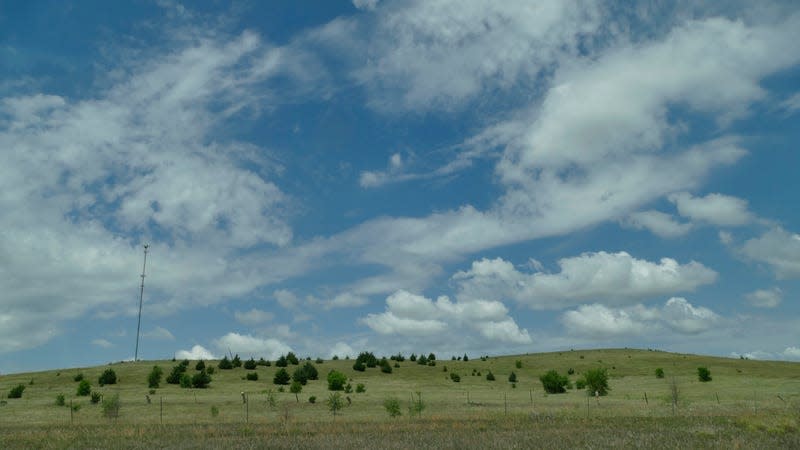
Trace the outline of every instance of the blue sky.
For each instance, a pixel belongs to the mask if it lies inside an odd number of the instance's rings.
[[[797,206],[800,126],[800,10],[794,2],[703,2],[493,1],[186,2],[140,0],[128,2],[9,1],[0,6],[0,284],[0,373],[99,364],[133,357],[143,243],[150,243],[139,356],[144,359],[221,356],[229,351],[271,359],[289,350],[309,356],[353,355],[364,349],[380,353],[501,354],[598,347],[635,347],[763,359],[800,360],[800,210]]]

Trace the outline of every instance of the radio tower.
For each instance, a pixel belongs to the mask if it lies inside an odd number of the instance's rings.
[[[141,316],[143,299],[143,295],[145,276],[145,272],[147,256],[149,244],[144,244],[144,256],[143,267],[141,276],[140,297],[139,306],[137,327],[136,344],[134,361],[138,361],[139,336],[140,334]]]

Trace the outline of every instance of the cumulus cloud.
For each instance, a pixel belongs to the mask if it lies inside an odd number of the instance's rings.
[[[213,360],[218,358],[207,349],[200,345],[195,345],[189,350],[180,350],[175,353],[175,358],[183,360],[183,359],[194,360]]]
[[[231,352],[274,360],[292,350],[292,348],[278,339],[270,338],[263,338],[231,332],[213,341],[214,346],[224,352],[230,350]]]
[[[248,311],[234,311],[234,318],[240,323],[250,326],[258,325],[269,322],[274,319],[274,314],[268,311],[265,311],[255,308]]]
[[[343,308],[350,308],[362,306],[368,304],[368,299],[362,296],[357,295],[348,292],[344,292],[335,296],[325,304],[326,309]]]
[[[412,339],[438,337],[446,335],[454,335],[476,330],[485,340],[521,344],[532,342],[527,330],[521,329],[512,318],[508,316],[508,309],[501,303],[496,301],[478,300],[452,302],[447,296],[441,296],[435,301],[423,296],[400,290],[386,298],[386,311],[379,314],[369,314],[359,320],[379,334],[401,336]]]
[[[783,356],[787,358],[787,359],[796,360],[800,360],[800,348],[791,346],[792,347],[787,347],[783,352]]]
[[[713,330],[723,319],[708,308],[695,306],[682,297],[672,297],[660,308],[649,308],[639,304],[625,308],[611,308],[601,304],[582,305],[575,310],[565,312],[560,318],[568,333],[581,336],[603,339],[625,336],[633,337],[647,334],[651,336],[665,331],[669,331],[683,335],[693,335]]]
[[[109,348],[113,347],[113,345],[110,341],[100,338],[102,339],[95,339],[91,341],[92,345],[103,348]]]
[[[338,342],[329,349],[328,355],[328,359],[332,359],[335,355],[340,358],[344,358],[348,356],[352,357],[356,356],[358,352],[357,352],[349,345],[343,342]]]
[[[670,194],[669,200],[676,205],[679,214],[692,220],[723,226],[734,226],[747,224],[753,220],[753,216],[748,210],[748,205],[746,201],[738,198],[719,194],[709,194],[704,197],[694,197],[686,192]]]
[[[789,113],[793,113],[800,110],[800,92],[798,92],[788,98],[781,103],[781,107]]]
[[[748,302],[753,306],[761,308],[775,308],[782,302],[783,293],[781,289],[776,287],[771,289],[760,289],[749,293],[745,296]]]
[[[739,250],[742,255],[754,261],[765,264],[771,268],[778,279],[791,279],[800,278],[800,235],[786,231],[780,227],[776,227],[769,230],[758,237],[746,240]]]
[[[167,340],[171,341],[175,339],[174,335],[168,330],[162,327],[158,326],[153,329],[142,334],[142,337],[155,340]]]
[[[452,278],[457,286],[460,298],[509,298],[535,309],[559,309],[580,304],[586,301],[603,301],[609,305],[630,305],[649,298],[686,291],[691,291],[699,286],[715,282],[717,276],[716,272],[694,261],[682,265],[672,258],[663,258],[657,263],[637,259],[625,252],[613,253],[597,252],[559,260],[560,272],[553,274],[544,272],[526,273],[518,271],[511,263],[499,258],[491,260],[485,259],[473,262],[470,270],[457,272]]]
[[[646,229],[660,237],[671,238],[682,236],[689,232],[693,226],[689,223],[685,223],[677,222],[671,215],[658,211],[651,210],[631,213],[622,222],[623,226],[636,229]]]

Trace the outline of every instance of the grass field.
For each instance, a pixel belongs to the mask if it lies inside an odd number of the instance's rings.
[[[352,369],[353,360],[326,361],[316,365],[321,380],[308,382],[298,397],[271,384],[277,367],[258,367],[259,381],[246,381],[244,368],[215,372],[209,389],[186,389],[164,383],[150,395],[146,377],[153,365],[159,365],[168,375],[176,361],[151,361],[0,376],[0,448],[24,448],[279,447],[356,447],[370,445],[392,448],[482,447],[491,448],[566,447],[745,447],[800,448],[800,363],[742,360],[641,350],[617,349],[560,352],[472,359],[468,361],[438,360],[435,366],[425,366],[406,360],[389,375],[374,367],[360,373]],[[605,367],[611,378],[609,396],[592,398],[583,390],[572,389],[563,394],[546,395],[537,377],[553,368],[564,374],[572,368],[574,383],[588,368]],[[367,392],[342,394],[350,403],[333,418],[324,401],[330,396],[324,377],[333,368],[349,376],[353,387],[363,382]],[[118,393],[121,405],[119,418],[105,418],[99,405],[76,395],[78,372],[92,383],[92,389],[108,397]],[[382,404],[387,397],[400,398],[403,416],[391,418]],[[117,384],[98,387],[98,375],[111,366],[119,378]],[[408,408],[418,392],[426,406],[420,415],[411,415]],[[696,374],[699,366],[710,368],[713,381],[701,384]],[[4,398],[18,384],[26,385],[21,399]],[[678,386],[677,405],[672,402],[671,385]],[[516,388],[507,379],[512,370],[517,376]],[[65,406],[56,406],[57,395],[64,394]],[[663,368],[666,377],[656,378],[655,368]],[[453,371],[462,377],[458,384],[450,379]],[[490,369],[497,380],[485,380]],[[311,395],[318,399],[313,405],[308,400]]]

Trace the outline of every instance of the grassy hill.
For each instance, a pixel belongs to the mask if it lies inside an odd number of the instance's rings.
[[[485,430],[473,438],[488,439],[487,444],[504,442],[491,433],[503,431],[503,439],[539,428],[539,439],[545,430],[564,430],[546,423],[569,425],[581,422],[581,432],[555,436],[556,442],[570,442],[592,430],[638,423],[641,437],[665,424],[681,423],[688,430],[709,419],[703,430],[716,436],[721,428],[731,426],[743,433],[764,433],[764,438],[781,438],[797,445],[800,414],[800,363],[743,360],[632,349],[608,349],[475,358],[465,361],[438,359],[435,366],[423,366],[406,359],[388,375],[373,367],[363,372],[352,370],[353,360],[325,361],[316,365],[321,379],[309,382],[297,397],[286,387],[283,393],[271,382],[278,368],[260,366],[255,370],[215,370],[209,389],[188,389],[163,382],[152,394],[147,384],[147,375],[155,364],[163,368],[165,378],[178,361],[145,361],[0,376],[0,447],[28,446],[35,442],[61,443],[43,438],[52,435],[75,439],[88,433],[106,434],[111,446],[123,431],[133,437],[154,424],[215,442],[213,436],[226,436],[230,430],[249,430],[254,433],[301,433],[309,446],[330,445],[314,440],[351,429],[349,444],[367,427],[385,437],[401,430],[424,428],[426,433],[462,436],[453,430]],[[589,397],[585,390],[571,389],[563,394],[545,394],[538,376],[551,369],[567,374],[573,384],[590,368],[605,368],[609,372],[610,395],[599,398]],[[324,402],[330,396],[325,379],[330,370],[342,371],[349,378],[354,392],[342,394],[346,407],[334,419]],[[74,378],[80,372],[106,400],[118,394],[120,401],[119,417],[105,418],[100,404],[91,404],[89,397],[77,396]],[[400,400],[403,416],[390,418],[383,403],[391,396]],[[109,367],[116,372],[118,383],[99,387],[97,378]],[[420,417],[409,417],[412,399],[420,397],[425,406]],[[708,367],[713,379],[705,384],[698,380],[697,367]],[[20,399],[6,399],[9,390],[21,384],[26,387]],[[257,382],[244,379],[247,372],[258,372]],[[65,406],[56,406],[57,395],[64,394]],[[512,370],[518,378],[514,385],[507,380]],[[655,377],[656,368],[663,368],[665,378]],[[363,384],[366,392],[355,393],[356,385]],[[495,376],[495,382],[485,379],[490,370]],[[460,375],[460,382],[453,382],[451,372]],[[677,390],[677,403],[673,405],[673,385]],[[412,446],[425,446],[423,442],[404,442]],[[187,373],[196,373],[192,362]],[[610,446],[625,442],[605,441]],[[731,439],[738,435],[729,430]]]

